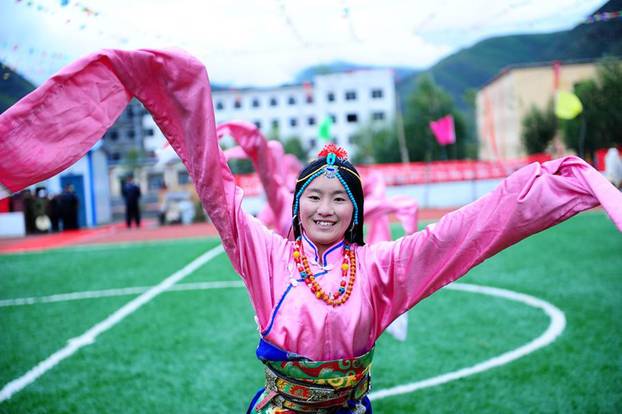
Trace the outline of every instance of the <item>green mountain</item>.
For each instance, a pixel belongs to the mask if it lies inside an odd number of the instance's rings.
[[[336,61],[331,63],[316,65],[306,68],[299,72],[295,77],[294,82],[296,83],[311,82],[316,75],[329,74],[365,69],[373,69],[386,68],[386,66],[363,65],[341,61]],[[388,67],[394,71],[395,78],[398,83],[420,72],[421,71],[409,67],[393,66],[394,67]]]
[[[0,113],[2,113],[17,101],[30,92],[35,89],[34,85],[12,70],[0,62]]]
[[[545,34],[532,34],[514,35],[490,38],[479,42],[472,46],[459,51],[443,59],[422,73],[429,73],[437,83],[450,93],[460,108],[466,109],[466,104],[463,98],[464,93],[471,88],[480,88],[506,67],[513,65],[539,62],[566,61],[601,58],[605,56],[622,56],[622,20],[618,19],[604,22],[598,22],[591,24],[581,24],[570,30]],[[414,89],[418,73],[396,85],[403,101]],[[612,0],[593,13],[609,12],[622,10],[622,0]]]

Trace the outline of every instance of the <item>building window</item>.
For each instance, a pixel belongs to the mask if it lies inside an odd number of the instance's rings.
[[[279,121],[278,119],[274,119],[271,121],[271,125],[273,129],[278,129],[279,127]]]
[[[216,105],[216,109],[218,110],[222,110],[224,109],[224,105],[222,101],[217,101]]]
[[[253,98],[252,103],[252,107],[257,108],[260,106],[260,102],[258,98]]]
[[[112,131],[111,131],[109,135],[110,139],[110,140],[115,141],[117,140],[119,136],[118,131],[114,130]]]
[[[316,145],[316,139],[313,137],[309,138],[308,140],[310,147],[310,148],[314,148]]]
[[[307,119],[307,123],[310,127],[311,126],[315,125],[316,121],[314,116],[309,116]]]
[[[114,161],[119,161],[121,158],[120,153],[115,152],[110,155],[110,159]]]
[[[309,94],[306,97],[306,103],[311,104],[315,101],[314,100],[313,95]]]
[[[278,102],[276,98],[275,97],[271,97],[273,98],[270,98],[270,106],[277,106],[278,104]]]
[[[355,143],[357,139],[356,135],[352,135],[348,137],[348,140],[350,144],[354,144]]]
[[[261,122],[260,120],[256,120],[253,122],[255,126],[259,129],[261,129]]]
[[[133,140],[135,137],[135,131],[133,130],[128,130],[127,133],[127,138],[131,140]]]
[[[330,102],[334,102],[335,100],[335,94],[333,92],[329,92],[328,94],[327,92],[327,101]]]
[[[354,113],[351,113],[346,115],[346,119],[348,123],[357,123],[358,121],[358,115]]]
[[[148,189],[151,190],[158,190],[164,186],[164,176],[161,172],[156,174],[149,174],[148,177]]]
[[[330,117],[333,124],[336,124],[337,123],[337,119],[336,115],[332,114],[329,114],[329,118]]]
[[[291,96],[288,99],[288,104],[290,105],[294,105],[296,104],[296,100],[295,97]]]
[[[371,98],[374,99],[379,99],[383,98],[383,90],[381,89],[372,89],[371,92]]]
[[[291,127],[296,127],[297,125],[297,119],[295,118],[290,118],[289,123]]]
[[[128,105],[127,110],[126,108],[126,113],[127,119],[132,119],[134,115],[134,111],[131,105]]]
[[[240,109],[242,105],[241,100],[242,99],[237,98],[234,102],[234,108],[236,109]]]
[[[189,184],[191,181],[188,171],[178,171],[177,178],[178,184],[181,185]]]
[[[143,131],[145,137],[146,136],[154,136],[154,129],[152,128],[148,128]]]
[[[356,100],[357,96],[355,91],[346,91],[345,94],[345,100],[347,101],[351,101]]]
[[[384,112],[380,111],[376,111],[378,112],[372,112],[372,120],[377,121],[383,120],[385,119],[385,115]]]

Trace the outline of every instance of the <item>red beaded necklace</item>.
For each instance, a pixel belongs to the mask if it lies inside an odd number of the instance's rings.
[[[348,242],[344,242],[344,250],[343,261],[341,266],[342,278],[338,290],[334,293],[326,293],[319,284],[311,270],[306,256],[304,252],[301,239],[299,237],[295,243],[293,255],[298,271],[306,284],[318,299],[322,300],[329,305],[335,307],[344,304],[350,297],[356,276],[356,260],[354,251]]]

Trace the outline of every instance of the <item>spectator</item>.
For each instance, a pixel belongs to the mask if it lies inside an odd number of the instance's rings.
[[[127,228],[131,228],[132,220],[135,224],[138,229],[140,226],[140,209],[139,202],[141,195],[141,191],[139,186],[135,184],[133,180],[133,176],[127,176],[127,181],[123,187],[122,194],[125,201],[126,213],[126,222]]]
[[[71,230],[79,228],[78,217],[79,200],[75,193],[73,185],[67,184],[59,197],[59,201],[60,217],[62,221],[62,226],[63,230]]]

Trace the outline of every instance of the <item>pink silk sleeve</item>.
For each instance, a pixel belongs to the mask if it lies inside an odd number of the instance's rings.
[[[494,191],[474,202],[446,215],[436,224],[416,233],[393,242],[385,242],[362,247],[360,265],[368,270],[371,286],[371,295],[377,324],[375,328],[378,336],[398,316],[435,291],[464,275],[472,268],[498,252],[529,236],[559,223],[582,211],[602,204],[614,224],[622,232],[622,194],[616,189],[597,171],[577,157],[569,157],[542,163],[533,163],[519,170],[503,181]]]
[[[156,122],[189,171],[204,206],[219,232],[224,247],[235,269],[244,279],[259,319],[264,327],[267,322],[275,299],[272,290],[272,261],[286,256],[286,241],[267,229],[254,218],[245,214],[241,209],[242,191],[237,187],[217,141],[209,80],[204,66],[194,58],[182,52],[147,50],[130,51],[104,50],[79,60],[64,69],[0,116],[0,183],[14,192],[54,175],[70,166],[84,156],[114,122],[132,97],[139,99],[153,116]]]
[[[371,173],[365,177],[363,190],[365,195],[364,218],[367,227],[367,243],[372,244],[382,241],[387,241],[392,239],[390,227],[389,215],[394,213],[402,225],[406,234],[411,234],[417,231],[418,221],[418,205],[413,197],[405,195],[401,195],[387,198],[384,178],[378,173]]]

